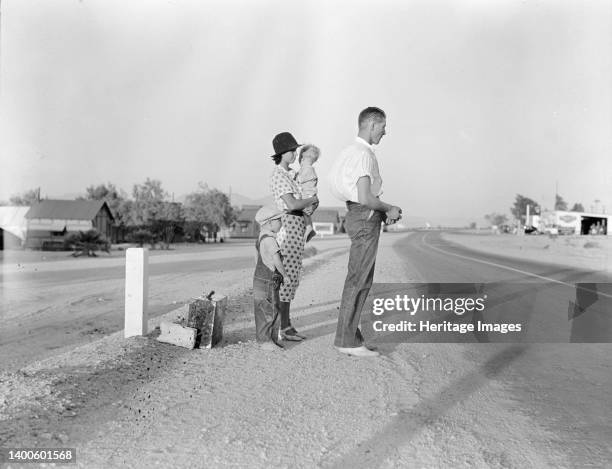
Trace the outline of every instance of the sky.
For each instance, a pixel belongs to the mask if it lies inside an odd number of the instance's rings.
[[[268,196],[273,136],[290,130],[300,143],[313,142],[323,150],[317,166],[321,206],[341,205],[330,193],[326,175],[336,157],[355,138],[357,113],[367,106],[379,106],[387,113],[387,133],[376,150],[384,183],[383,200],[401,206],[405,214],[435,220],[453,218],[480,221],[487,212],[508,213],[516,194],[523,194],[552,209],[556,190],[571,205],[576,202],[612,211],[612,7],[610,2],[486,0],[388,1],[321,1],[1,0],[0,13],[0,200],[36,187],[48,198],[75,196],[91,185],[110,182],[127,191],[147,178],[160,179],[165,189],[177,197],[196,190],[199,182],[254,198]]]

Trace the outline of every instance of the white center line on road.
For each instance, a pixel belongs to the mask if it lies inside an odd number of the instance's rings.
[[[429,234],[425,234],[422,239],[423,240],[423,244],[430,248],[443,254],[465,259],[476,262],[504,269],[550,282],[559,284],[576,289],[576,285],[572,284],[548,277],[525,271],[501,264],[496,263],[454,253],[440,249],[428,243],[426,239]],[[598,291],[594,291],[580,286],[581,290],[582,290],[594,293],[608,298],[612,298],[612,295]]]

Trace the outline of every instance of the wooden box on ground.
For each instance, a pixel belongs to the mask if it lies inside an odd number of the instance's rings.
[[[189,304],[189,311],[186,326],[192,328],[197,329],[198,333],[196,341],[196,346],[203,348],[210,348],[221,342],[223,337],[223,322],[227,308],[228,301],[226,296],[213,294],[206,297],[197,298]]]
[[[195,348],[196,344],[197,332],[196,328],[187,327],[177,324],[164,321],[160,323],[160,335],[157,339],[158,341],[175,345],[191,349]]]

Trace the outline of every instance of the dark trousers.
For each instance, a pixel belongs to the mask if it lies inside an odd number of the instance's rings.
[[[260,342],[272,341],[276,342],[278,335],[280,322],[279,309],[279,282],[275,280],[255,277],[253,285],[254,309],[256,332],[256,339]]]
[[[334,344],[338,347],[358,347],[363,344],[363,338],[359,329],[359,323],[362,309],[373,281],[374,271],[381,226],[384,216],[382,212],[374,211],[360,204],[347,202],[348,211],[345,220],[345,228],[351,240],[351,244],[348,267],[348,271],[343,290],[338,320],[336,335]]]

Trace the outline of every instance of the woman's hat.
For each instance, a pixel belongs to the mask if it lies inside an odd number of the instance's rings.
[[[275,136],[273,140],[273,146],[275,153],[272,157],[274,157],[296,149],[300,146],[290,132],[284,132]]]
[[[279,210],[276,206],[267,205],[260,208],[257,212],[255,216],[255,221],[261,225],[278,218],[281,218],[284,212]]]

